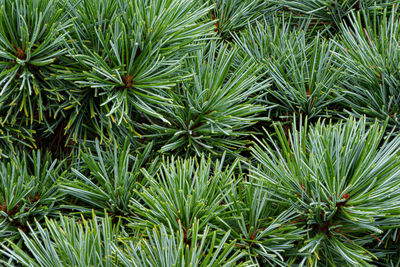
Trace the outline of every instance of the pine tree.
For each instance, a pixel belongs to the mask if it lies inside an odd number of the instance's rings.
[[[0,0],[0,266],[7,266],[315,266],[400,266],[400,214],[399,47],[400,17],[398,0],[108,0]]]

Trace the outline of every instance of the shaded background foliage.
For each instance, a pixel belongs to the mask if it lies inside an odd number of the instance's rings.
[[[400,18],[398,1],[376,0],[241,0],[0,0],[0,263],[7,266],[363,266],[400,266],[400,175],[399,144]]]

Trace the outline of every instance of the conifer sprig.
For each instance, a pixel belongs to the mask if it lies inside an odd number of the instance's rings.
[[[70,21],[64,17],[64,7],[54,0],[24,0],[22,1],[1,1],[0,28],[0,83],[1,87],[0,94],[0,107],[9,106],[8,110],[2,117],[1,123],[12,121],[21,112],[26,118],[30,125],[35,121],[44,122],[55,116],[58,110],[59,103],[68,96],[66,90],[61,81],[51,77],[58,73],[63,63],[63,57],[68,51],[63,45],[67,31],[71,25]]]
[[[259,142],[251,151],[261,167],[255,170],[254,176],[265,184],[266,191],[280,200],[281,204],[294,209],[300,218],[295,223],[308,230],[303,246],[298,252],[298,257],[303,259],[300,263],[305,265],[309,260],[310,264],[356,265],[360,264],[369,266],[376,257],[364,247],[375,241],[385,230],[398,226],[398,221],[400,202],[400,172],[398,154],[400,139],[398,138],[384,140],[385,129],[377,124],[368,127],[364,118],[358,122],[351,118],[347,122],[335,125],[319,122],[313,127],[301,126],[300,128],[294,127],[287,137],[281,125],[276,126],[276,140],[268,134],[269,142]]]
[[[186,61],[186,65],[193,74],[193,79],[179,84],[171,92],[171,97],[176,105],[166,109],[165,117],[171,124],[158,123],[153,121],[142,126],[151,133],[146,136],[158,139],[164,143],[160,150],[162,152],[178,151],[188,155],[199,155],[203,152],[210,152],[216,154],[221,154],[225,151],[233,152],[237,149],[242,149],[248,141],[244,138],[249,135],[249,128],[260,120],[265,120],[261,114],[265,109],[257,103],[257,98],[269,84],[269,79],[259,82],[262,72],[261,67],[256,65],[252,59],[246,59],[236,66],[234,62],[237,48],[229,49],[228,45],[219,45],[213,42],[198,52],[191,58]]]

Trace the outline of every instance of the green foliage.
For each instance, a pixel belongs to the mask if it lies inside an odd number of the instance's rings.
[[[211,19],[215,20],[215,31],[223,38],[229,38],[231,33],[242,29],[249,23],[251,23],[259,19],[264,15],[269,15],[280,6],[271,1],[255,0],[211,0],[210,2],[214,4],[214,8],[210,11],[210,15]],[[202,0],[203,3],[208,1]]]
[[[7,124],[3,123],[5,124],[0,124],[0,159],[3,157],[8,157],[15,152],[14,146],[17,144],[26,146],[28,148],[32,148],[34,145],[33,140],[31,136],[34,130],[27,128],[20,124]],[[1,116],[0,119],[1,121]]]
[[[377,0],[200,0],[0,0],[0,266],[329,266],[399,266],[400,212],[399,65],[399,1]]]
[[[196,53],[193,58],[187,60],[186,64],[193,74],[193,79],[189,81],[180,83],[171,93],[171,97],[176,105],[167,109],[165,116],[171,124],[164,124],[154,121],[150,124],[143,124],[144,128],[155,133],[146,136],[156,138],[162,142],[161,152],[174,151],[188,155],[199,154],[203,152],[208,152],[220,154],[225,151],[232,152],[243,147],[249,142],[240,138],[249,134],[247,129],[258,121],[264,119],[257,115],[265,109],[255,103],[255,99],[268,84],[268,80],[264,82],[258,82],[261,73],[260,68],[251,60],[245,60],[237,66],[233,66],[237,49],[233,48],[230,51],[227,45],[218,45],[213,43]]]
[[[148,145],[143,152],[138,153],[134,156],[131,154],[133,150],[127,141],[122,148],[117,145],[103,147],[97,141],[95,144],[95,155],[86,146],[81,152],[80,158],[75,162],[75,166],[72,169],[72,177],[68,177],[64,178],[61,184],[61,191],[74,197],[83,203],[76,206],[71,205],[67,206],[82,212],[87,211],[90,213],[91,208],[106,210],[113,216],[126,216],[131,213],[128,205],[130,200],[136,196],[136,192],[139,188],[141,182],[139,170],[145,165],[150,173],[154,168],[156,161],[152,161],[152,166],[147,166],[144,164],[148,159],[151,149],[151,145]]]
[[[244,53],[254,58],[268,71],[268,75],[272,78],[273,86],[268,89],[269,94],[266,100],[267,104],[274,107],[274,116],[286,117],[294,113],[307,115],[311,119],[318,116],[326,116],[328,112],[328,107],[337,101],[332,95],[338,88],[338,83],[341,78],[339,70],[334,65],[332,52],[334,49],[332,43],[324,39],[318,35],[313,39],[310,40],[305,30],[300,30],[293,31],[289,29],[290,21],[280,20],[276,20],[273,26],[266,25],[265,22],[257,23],[241,36],[235,36]],[[302,26],[302,29],[307,27],[307,24]]]
[[[56,266],[115,266],[111,257],[112,247],[118,236],[118,225],[113,226],[106,214],[104,219],[95,217],[91,220],[82,219],[77,222],[75,218],[60,217],[59,221],[46,219],[45,224],[45,228],[39,223],[35,221],[35,227],[38,231],[33,231],[33,226],[29,227],[32,233],[31,237],[20,231],[25,245],[27,249],[23,250],[15,244],[11,243],[11,248],[3,246],[2,253],[12,259],[25,266],[39,267]],[[10,262],[7,266],[14,266]]]
[[[363,246],[375,240],[374,236],[398,225],[400,198],[400,176],[398,155],[399,138],[383,140],[385,129],[375,124],[368,129],[364,119],[359,121],[349,120],[344,124],[331,125],[320,122],[309,130],[305,125],[299,129],[294,128],[287,138],[282,126],[277,126],[277,142],[269,135],[270,144],[261,142],[252,149],[255,157],[261,166],[253,175],[265,183],[266,190],[279,199],[280,203],[294,209],[300,218],[296,222],[309,230],[298,257],[304,257],[300,264],[305,264],[307,260],[314,266],[319,260],[326,264],[349,265],[367,265],[375,256],[366,250]]]
[[[76,16],[75,27],[68,45],[71,49],[71,58],[77,61],[68,68],[64,75],[67,79],[72,80],[78,87],[73,93],[72,101],[64,108],[73,110],[66,129],[73,129],[75,140],[81,130],[79,124],[74,126],[75,120],[85,123],[83,119],[89,117],[97,121],[104,121],[102,114],[118,124],[131,122],[136,116],[134,112],[139,111],[149,116],[158,118],[168,123],[160,113],[160,109],[173,104],[167,93],[177,82],[187,78],[187,74],[180,74],[178,71],[187,53],[199,47],[201,39],[210,37],[212,33],[212,23],[203,23],[199,21],[209,12],[209,6],[200,6],[194,1],[170,0],[111,1],[82,1],[70,4],[73,16]],[[121,12],[121,16],[115,15]]]
[[[244,255],[239,251],[234,251],[235,247],[235,242],[227,243],[229,232],[225,234],[221,241],[218,240],[214,231],[211,239],[207,239],[209,232],[209,226],[203,232],[199,232],[199,221],[195,220],[189,231],[193,233],[191,240],[185,240],[185,233],[182,229],[174,235],[168,234],[174,230],[166,228],[164,225],[154,227],[152,231],[146,230],[146,237],[149,239],[141,239],[138,243],[132,242],[124,244],[122,249],[116,248],[117,254],[122,262],[122,266],[249,266],[247,262],[238,262]]]
[[[351,18],[352,27],[344,26],[342,30],[343,34],[341,42],[337,42],[338,50],[337,57],[346,72],[348,78],[343,80],[344,88],[342,101],[354,110],[349,112],[358,116],[365,114],[373,118],[378,118],[382,120],[389,118],[389,126],[394,127],[399,125],[399,116],[398,112],[400,105],[399,93],[400,75],[398,67],[400,60],[399,46],[400,34],[400,24],[397,18],[398,7],[385,11],[383,16],[373,15],[354,14]]]
[[[57,214],[62,195],[56,182],[63,169],[63,164],[51,159],[49,154],[42,156],[39,150],[31,155],[16,156],[0,162],[0,221],[2,226],[0,232],[0,242],[3,242],[5,238],[13,239],[18,238],[18,231],[28,231],[28,222],[32,223],[35,219],[39,222],[43,220],[45,216],[53,216]]]
[[[65,88],[60,80],[54,79],[54,75],[58,73],[63,63],[63,56],[67,53],[67,49],[62,45],[65,39],[66,31],[70,26],[70,22],[65,19],[63,6],[58,6],[58,2],[53,0],[24,0],[22,1],[1,1],[0,26],[0,83],[2,87],[0,91],[0,108],[7,106],[8,110],[1,114],[1,123],[14,122],[17,116],[21,113],[26,117],[27,123],[32,124],[34,120],[45,123],[48,128],[52,128],[51,121],[47,120],[57,115],[59,102],[66,98]]]
[[[277,0],[277,2],[283,5],[291,12],[300,17],[311,17],[317,24],[321,24],[321,27],[330,30],[337,31],[342,23],[345,23],[348,16],[352,11],[358,11],[373,12],[374,10],[378,10],[391,5],[393,5],[398,1],[378,0],[316,0],[312,1],[302,0]]]
[[[213,165],[210,158],[207,160],[202,158],[200,162],[194,159],[182,160],[180,159],[176,160],[172,158],[171,161],[163,161],[160,170],[155,177],[144,170],[144,174],[146,181],[145,185],[139,193],[139,199],[132,199],[132,209],[139,217],[134,220],[135,225],[142,220],[142,224],[151,227],[155,224],[161,224],[168,225],[176,231],[183,230],[187,239],[191,238],[192,234],[192,224],[197,220],[199,221],[198,230],[203,230],[208,224],[214,224],[219,217],[222,216],[226,207],[223,203],[225,195],[229,186],[236,183],[233,176],[233,171],[238,163],[237,161],[230,167],[223,168],[223,162],[216,161]]]
[[[236,239],[239,247],[246,251],[246,256],[255,264],[259,263],[260,265],[268,263],[268,265],[284,266],[284,254],[293,249],[294,242],[302,238],[302,231],[289,223],[297,218],[295,214],[292,210],[282,210],[278,203],[272,200],[270,195],[262,188],[262,184],[252,181],[251,183],[238,185],[232,183],[230,192],[226,196],[226,202],[229,203],[227,213],[230,216],[226,216],[222,227],[232,232],[232,236]]]

